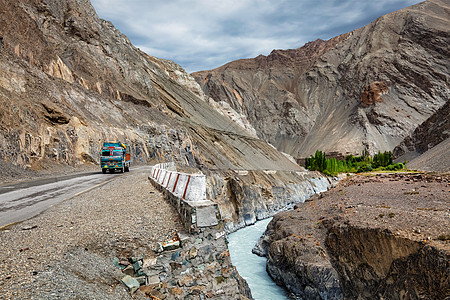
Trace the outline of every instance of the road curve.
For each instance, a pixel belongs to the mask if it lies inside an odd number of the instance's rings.
[[[100,170],[95,172],[64,176],[10,184],[0,186],[0,227],[28,219],[40,213],[54,204],[67,199],[111,181],[121,176],[126,176],[127,173],[102,174]],[[151,170],[146,166],[144,167],[137,167],[129,170],[131,172]]]

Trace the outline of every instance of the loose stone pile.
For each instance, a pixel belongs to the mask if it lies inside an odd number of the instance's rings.
[[[197,233],[188,235],[177,233],[181,246],[162,247],[162,251],[157,257],[131,257],[127,259],[114,258],[113,263],[116,267],[120,268],[125,275],[122,281],[130,293],[142,294],[153,299],[251,299],[251,293],[245,281],[240,277],[235,268],[231,263],[230,256],[226,245],[225,232],[221,224],[213,228],[201,229]]]

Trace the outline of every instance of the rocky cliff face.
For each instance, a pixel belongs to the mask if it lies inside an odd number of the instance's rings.
[[[291,292],[304,299],[445,299],[450,296],[450,280],[449,276],[450,256],[448,207],[449,203],[446,187],[450,179],[448,176],[436,176],[420,174],[399,175],[382,175],[370,178],[357,176],[340,182],[336,188],[295,207],[294,211],[284,212],[276,215],[269,225],[264,236],[260,241],[256,252],[267,256],[267,270],[277,283],[285,285]]]
[[[297,49],[285,50],[274,50],[270,55],[232,62],[217,69],[192,74],[202,87],[206,94],[216,101],[226,101],[239,113],[244,114],[256,130],[258,136],[268,141],[282,151],[297,157],[306,157],[317,149],[343,153],[360,153],[365,147],[371,152],[391,150],[419,125],[446,103],[449,96],[449,40],[448,12],[450,8],[448,1],[429,0],[419,4],[387,15],[362,28],[327,41],[317,40]]]
[[[317,172],[306,172],[263,170],[239,171],[222,171],[207,172],[207,190],[208,198],[213,199],[218,203],[220,213],[226,225],[226,231],[231,232],[243,227],[254,224],[257,220],[261,220],[272,216],[277,213],[291,208],[296,204],[304,201],[314,194],[325,191],[338,181],[334,178],[328,178]]]
[[[119,140],[131,143],[134,160],[145,162],[151,160],[176,160],[182,164],[215,168],[248,169],[300,169],[277,151],[211,107],[199,86],[182,68],[172,62],[147,55],[138,49],[108,21],[99,19],[88,0],[44,1],[32,0],[10,1],[0,0],[1,12],[0,19],[0,159],[12,164],[38,170],[62,163],[74,166],[97,162],[100,143],[106,140]]]
[[[450,122],[449,118],[450,114],[450,101],[446,101],[448,102],[438,110],[420,125],[397,146],[394,148],[393,153],[398,159],[400,162],[405,160],[409,161],[425,153],[439,144],[442,143],[450,138]],[[445,146],[441,154],[435,154],[434,156],[439,160],[438,164],[443,164],[444,168],[440,168],[437,166],[431,170],[450,171],[447,161],[450,159],[450,149]],[[418,167],[424,168],[427,164],[419,164]],[[430,162],[431,157],[428,159]]]

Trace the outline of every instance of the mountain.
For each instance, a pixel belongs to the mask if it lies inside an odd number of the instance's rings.
[[[381,17],[369,25],[326,41],[316,40],[296,49],[284,50],[274,50],[267,56],[261,55],[255,58],[234,61],[213,70],[197,72],[192,74],[212,102],[226,103],[251,124],[259,137],[274,145],[279,150],[297,157],[307,157],[318,149],[332,152],[357,154],[366,149],[371,153],[391,150],[448,101],[450,92],[449,84],[450,52],[449,25],[450,1],[430,0]]]
[[[450,172],[450,138],[446,139],[437,145],[426,152],[408,162],[407,163],[408,168],[417,170],[433,172]],[[401,159],[398,161],[402,161]]]
[[[118,140],[127,142],[132,145],[132,154],[135,161],[175,161],[190,166],[223,169],[245,169],[302,170],[299,166],[293,163],[278,151],[211,107],[199,86],[181,67],[170,61],[153,57],[139,50],[109,22],[99,18],[88,0],[26,0],[14,1],[0,0],[0,95],[0,156],[2,168],[16,166],[34,170],[49,169],[62,164],[76,166],[88,163],[98,163],[98,155],[101,142]]]
[[[396,147],[394,148],[393,153],[399,162],[408,161],[408,167],[414,169],[418,169],[426,171],[437,171],[450,172],[450,119],[450,101],[446,101],[448,102],[438,110],[425,121],[421,124]]]

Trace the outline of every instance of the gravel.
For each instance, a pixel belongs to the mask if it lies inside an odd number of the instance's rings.
[[[136,171],[127,174],[99,187],[67,200],[52,207],[38,216],[0,231],[0,238],[2,242],[0,254],[0,299],[125,299],[131,297],[120,281],[124,275],[112,263],[113,257],[156,256],[157,242],[172,238],[176,233],[183,230],[181,223],[175,210],[149,182],[147,171]]]

